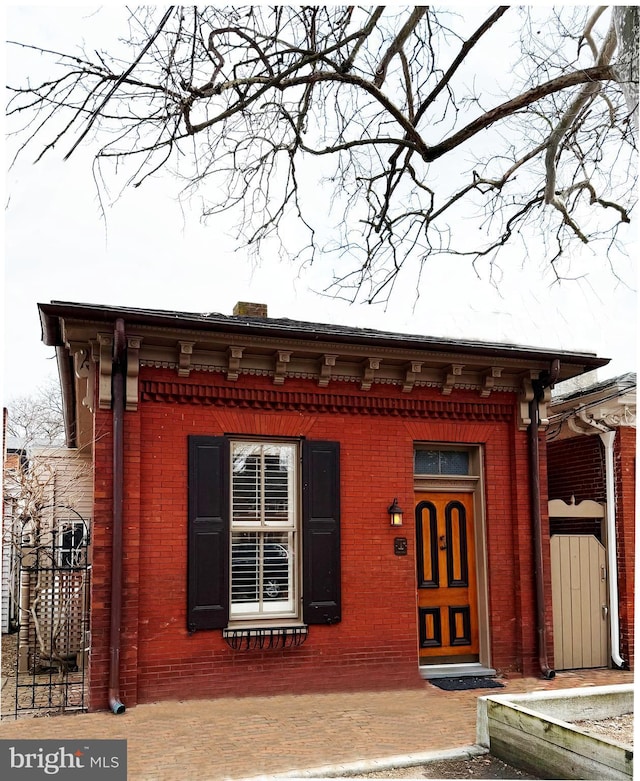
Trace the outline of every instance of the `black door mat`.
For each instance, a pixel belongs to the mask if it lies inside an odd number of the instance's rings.
[[[441,689],[449,691],[453,691],[488,688],[505,688],[503,684],[492,678],[472,676],[466,676],[464,677],[456,677],[434,678],[428,679],[428,682]]]

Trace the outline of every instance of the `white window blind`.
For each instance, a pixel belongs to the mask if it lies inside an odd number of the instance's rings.
[[[232,447],[231,527],[231,618],[295,617],[297,521],[296,500],[297,466],[297,446],[291,443],[234,442]]]

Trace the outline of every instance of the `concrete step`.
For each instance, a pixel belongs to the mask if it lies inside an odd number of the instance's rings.
[[[420,665],[419,670],[422,678],[426,680],[433,678],[458,677],[491,677],[496,675],[495,669],[488,668],[478,663],[474,664],[457,664],[435,665]]]

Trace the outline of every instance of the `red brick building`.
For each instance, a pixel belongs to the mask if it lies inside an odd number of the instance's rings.
[[[238,307],[231,317],[53,302],[40,305],[44,342],[56,347],[64,398],[69,446],[92,448],[95,466],[90,675],[91,708],[99,709],[172,698],[417,686],[428,676],[485,672],[553,675],[545,449],[543,435],[550,384],[607,364],[593,355],[435,338],[268,318],[265,306]]]
[[[608,592],[604,601],[606,611],[601,611],[601,605],[594,605],[594,611],[607,639],[602,648],[602,659],[633,670],[634,653],[635,512],[636,490],[636,374],[628,373],[622,376],[602,381],[583,382],[577,387],[563,390],[561,385],[550,407],[550,424],[547,434],[548,476],[548,494],[554,506],[559,499],[568,504],[567,517],[551,519],[551,533],[563,535],[577,543],[584,542],[585,535],[595,537],[603,548],[606,563]],[[596,515],[598,508],[591,504],[601,505],[602,511]],[[592,508],[581,514],[580,507]],[[558,624],[555,634],[563,632]],[[575,656],[579,661],[580,651]]]

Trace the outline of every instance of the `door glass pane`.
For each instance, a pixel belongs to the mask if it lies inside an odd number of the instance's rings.
[[[469,475],[469,454],[467,451],[445,450],[421,450],[415,452],[414,470],[416,474],[441,475]]]
[[[462,451],[440,451],[440,474],[445,475],[469,475],[469,456],[468,452]]]
[[[428,450],[418,450],[415,454],[415,473],[420,474],[439,474],[439,466],[438,451]]]

